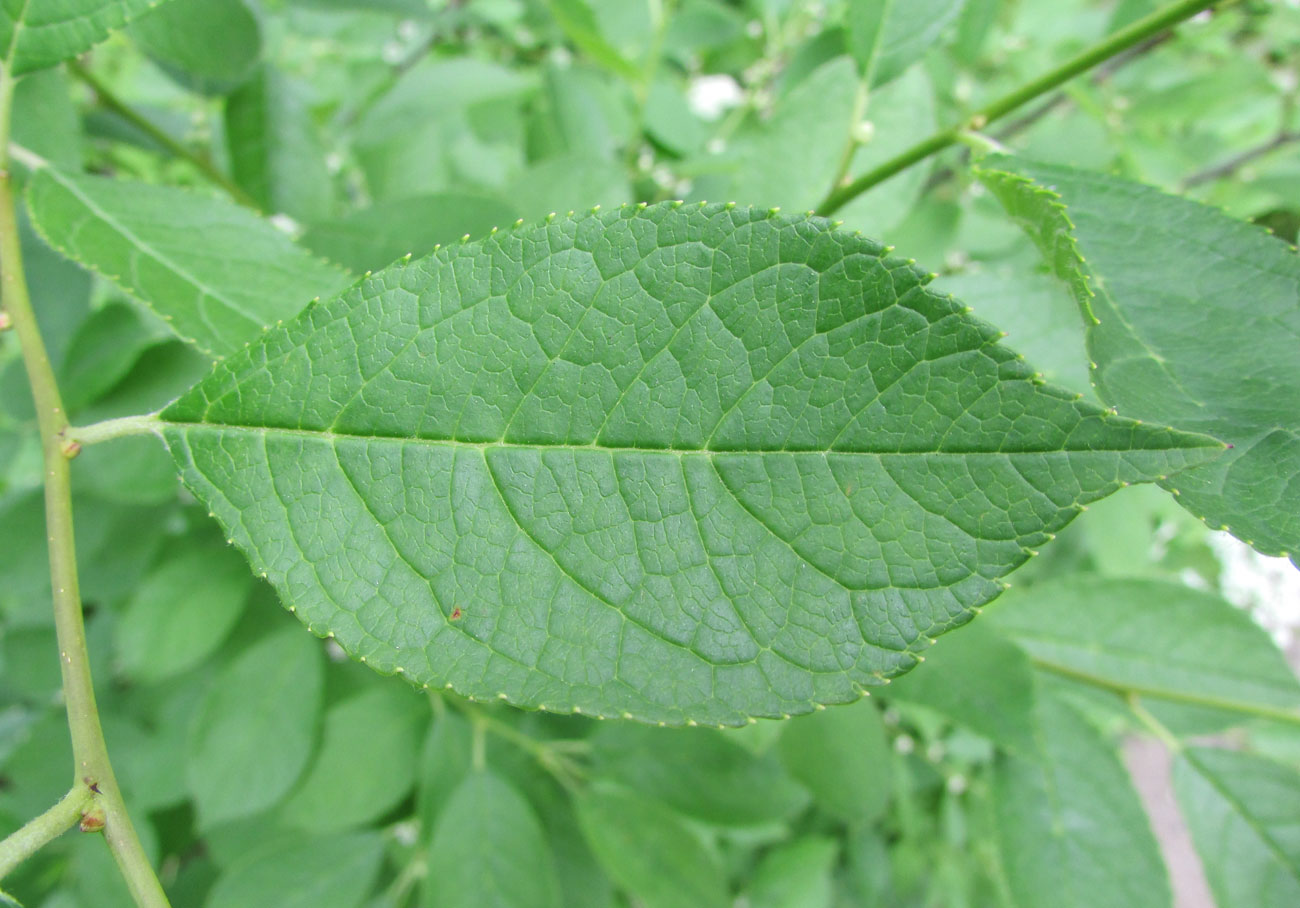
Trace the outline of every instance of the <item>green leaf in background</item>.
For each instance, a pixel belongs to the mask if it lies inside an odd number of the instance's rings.
[[[848,0],[845,15],[845,22],[848,48],[857,63],[860,75],[870,83],[877,64],[886,22],[897,0]]]
[[[1095,316],[1088,329],[1088,344],[1100,397],[1130,417],[1177,424],[1182,429],[1210,434],[1234,446],[1223,458],[1164,483],[1186,508],[1212,526],[1221,526],[1267,555],[1288,554],[1300,565],[1300,372],[1296,356],[1300,337],[1300,260],[1289,246],[1262,230],[1201,204],[1110,176],[996,156],[979,166],[979,175],[1042,248],[1053,267],[1074,289],[1082,307]]]
[[[265,64],[226,99],[224,123],[232,177],[267,213],[284,213],[299,221],[307,222],[326,219],[334,215],[333,182],[326,161],[324,146],[313,122],[300,86],[273,65]],[[333,259],[345,265],[349,264],[341,259]]]
[[[316,745],[323,681],[323,659],[320,643],[303,634],[285,630],[263,638],[248,647],[218,673],[191,730],[187,762],[187,783],[198,812],[200,826],[210,827],[220,822],[252,815],[282,800],[298,779]]]
[[[62,397],[70,411],[77,411],[93,402],[124,378],[148,348],[171,336],[164,328],[145,324],[134,306],[126,302],[110,302],[91,313],[79,326],[68,347],[68,355],[59,375],[61,386],[68,389]]]
[[[132,594],[115,630],[116,655],[123,669],[130,677],[143,682],[156,682],[181,673],[197,665],[219,647],[234,626],[246,605],[254,582],[238,553],[228,548],[215,550],[207,533],[169,549]]]
[[[1020,352],[1051,382],[1081,393],[1092,394],[1084,327],[1080,320],[1077,305],[1053,275],[1018,267],[982,270],[970,269],[941,277],[936,284],[972,306],[977,316],[1008,329],[1008,343]]]
[[[185,87],[205,94],[225,94],[246,79],[261,54],[261,36],[257,19],[243,0],[169,0],[136,19],[127,30],[134,43],[167,73]]]
[[[1216,901],[1221,906],[1255,906],[1259,908],[1287,908],[1300,902],[1300,776],[1293,769],[1260,756],[1233,751],[1194,747],[1179,753],[1173,768],[1173,786]]]
[[[457,241],[466,235],[481,237],[497,227],[509,227],[517,217],[513,206],[490,196],[449,192],[379,203],[356,211],[339,219],[312,224],[300,239],[301,244],[317,254],[359,273],[380,269],[409,254],[419,258],[428,254],[437,246]]]
[[[166,319],[179,336],[210,356],[221,357],[243,347],[250,338],[267,326],[297,314],[312,297],[333,295],[351,282],[349,274],[313,257],[268,222],[227,200],[181,189],[92,176],[73,176],[45,166],[32,177],[26,194],[33,222],[47,242],[68,257],[105,275]]]
[[[380,870],[384,853],[384,837],[376,832],[361,832],[344,835],[298,838],[255,850],[233,865],[216,880],[204,908],[246,908],[263,905],[279,908],[358,908],[363,905]]]
[[[839,842],[832,838],[809,836],[777,847],[766,854],[755,871],[752,884],[748,893],[748,904],[754,908],[831,908],[833,895],[832,872],[839,856]]]
[[[575,798],[580,825],[590,848],[612,879],[646,908],[726,908],[730,903],[723,873],[715,856],[677,814],[658,803],[621,788],[599,784],[584,791]]]
[[[872,124],[870,140],[857,146],[851,159],[850,174],[864,173],[883,163],[932,133],[937,125],[934,85],[924,68],[916,66],[888,84],[872,90],[865,110],[865,122]],[[921,164],[899,174],[849,203],[837,213],[836,219],[843,221],[847,229],[858,229],[871,236],[891,237],[897,234],[899,224],[916,203],[925,185],[930,168]],[[823,189],[833,178],[833,174],[825,173],[822,183]]]
[[[68,74],[62,69],[49,69],[30,74],[16,82],[13,99],[11,141],[52,163],[75,170],[81,168],[84,139],[80,112],[71,97]]]
[[[632,82],[639,81],[641,73],[639,69],[625,58],[601,33],[600,25],[590,6],[583,0],[547,0],[547,5],[556,22],[575,46],[598,64]]]
[[[1066,701],[1042,692],[1038,699],[1038,758],[1004,756],[996,767],[991,794],[999,850],[1013,906],[1036,908],[1047,898],[1055,908],[1094,908],[1101,905],[1158,907],[1172,905],[1172,895],[1160,851],[1126,771],[1112,746]]]
[[[0,59],[14,76],[55,65],[80,54],[108,36],[111,30],[119,28],[132,18],[158,4],[161,0],[0,0]]]
[[[392,809],[408,794],[414,784],[417,757],[430,712],[425,698],[403,685],[377,684],[328,708],[324,716],[322,740],[314,760],[278,814],[287,825],[320,833],[344,830],[378,819]]]
[[[883,813],[889,801],[891,753],[888,737],[878,711],[872,703],[864,701],[857,704],[819,712],[792,720],[783,730],[779,743],[780,756],[788,771],[811,791],[817,805],[831,815],[850,823],[870,823]]]
[[[1031,370],[956,301],[926,291],[926,277],[864,238],[832,230],[828,222],[736,208],[663,206],[615,210],[502,233],[388,269],[254,342],[164,412],[161,429],[188,483],[303,621],[376,669],[474,696],[551,709],[677,723],[739,724],[749,717],[808,712],[816,702],[843,702],[911,667],[932,636],[960,624],[1001,589],[998,581],[1097,496],[1219,454],[1216,442],[1124,421],[1033,380]]]
[[[1037,747],[1035,739],[1035,693],[1032,667],[1024,652],[1006,639],[986,621],[980,621],[958,633],[944,638],[942,644],[927,652],[925,670],[912,672],[895,680],[888,690],[889,697],[921,704],[986,737],[1005,749],[1024,755],[1033,754]]]
[[[897,77],[923,57],[961,13],[966,0],[887,0],[888,5],[873,56],[873,84],[879,86]]]
[[[559,908],[560,896],[553,861],[540,824],[531,806],[510,784],[489,771],[477,771],[470,774],[454,792],[440,816],[430,844],[423,905],[429,908]]]
[[[779,101],[769,119],[753,121],[735,137],[721,157],[709,165],[726,168],[717,185],[708,187],[709,196],[745,204],[767,204],[797,212],[814,210],[833,178],[848,139],[857,88],[854,63],[845,55],[821,66]]]
[[[716,825],[741,826],[780,822],[807,805],[808,793],[790,777],[773,754],[757,756],[721,732],[703,729],[666,730],[622,723],[602,726],[591,739],[593,774],[659,799],[677,811]]]
[[[1090,577],[1065,579],[1007,593],[985,616],[995,627],[1015,640],[1032,658],[1055,669],[1167,698],[1189,698],[1202,702],[1300,714],[1300,685],[1282,653],[1250,615],[1214,594],[1195,590],[1180,583],[1157,580],[1125,580]]]

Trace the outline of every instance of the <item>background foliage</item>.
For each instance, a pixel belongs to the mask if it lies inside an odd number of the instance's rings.
[[[1300,855],[1291,830],[1300,806],[1300,685],[1270,637],[1225,598],[1224,544],[1159,488],[1131,489],[1080,516],[976,623],[940,641],[925,665],[864,702],[737,730],[664,729],[476,704],[381,677],[300,628],[186,491],[156,440],[132,437],[89,450],[73,463],[82,583],[105,730],[128,802],[175,906],[721,906],[740,898],[754,908],[926,905],[1169,905],[1189,870],[1175,863],[1174,883],[1120,754],[1126,737],[1155,733],[1176,749],[1173,785],[1218,906],[1300,904]],[[36,309],[76,424],[159,409],[257,330],[403,255],[557,212],[682,197],[811,210],[843,173],[861,173],[1154,7],[1154,0],[930,0],[899,5],[874,33],[855,1],[479,0],[171,0],[106,4],[99,45],[78,63],[55,68],[39,31],[19,42],[13,141],[56,166],[24,177],[31,220],[21,234]],[[1114,60],[989,132],[1024,157],[1120,175],[1200,199],[1296,241],[1300,184],[1295,121],[1300,14],[1291,4],[1247,0]],[[974,173],[955,149],[871,190],[836,216],[919,260],[1052,381],[1095,399],[1088,361],[1099,359],[1059,261],[1053,277],[1033,241],[1003,210],[996,158]],[[39,442],[16,348],[0,345],[0,834],[42,811],[65,792],[69,759],[44,551]],[[131,905],[101,841],[72,834],[28,862],[5,886],[29,906]],[[1098,269],[1118,246],[1125,280],[1171,285],[1149,237],[1115,242],[1116,208],[1074,215],[1079,252]],[[1239,372],[1288,350],[1232,342],[1221,361]],[[1178,402],[1141,394],[1120,410],[1174,423]],[[1166,199],[1118,200],[1147,224]],[[1227,329],[1241,300],[1225,298],[1207,332]]]

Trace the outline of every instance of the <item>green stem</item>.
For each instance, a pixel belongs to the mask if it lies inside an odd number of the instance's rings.
[[[1162,723],[1144,707],[1136,695],[1129,695],[1126,699],[1131,712],[1155,737],[1161,741],[1170,752],[1176,754],[1182,750],[1182,742]]]
[[[1163,31],[1202,12],[1223,4],[1226,0],[1180,0],[1139,20],[1105,39],[1056,68],[977,110],[966,122],[938,132],[841,187],[833,188],[817,208],[818,215],[829,216],[858,196],[880,183],[960,141],[963,131],[977,131],[1088,70]]]
[[[1040,670],[1117,694],[1127,699],[1135,696],[1215,709],[1296,725],[1300,725],[1300,711],[1293,710],[1174,689],[1123,683],[1087,672],[1040,659],[1033,659],[1033,665]]]
[[[14,82],[6,70],[0,70],[0,290],[0,299],[17,335],[34,400],[43,451],[46,523],[57,643],[74,758],[74,784],[83,783],[98,793],[98,802],[105,814],[104,834],[131,892],[140,908],[163,908],[168,904],[127,812],[107,752],[95,700],[87,650],[76,564],[66,414],[54,373],[33,312],[24,273],[11,174],[8,144]]]
[[[158,434],[162,424],[156,413],[110,419],[84,426],[68,426],[64,432],[64,437],[83,446],[102,442],[122,437],[145,434]]]
[[[208,157],[195,151],[179,141],[118,98],[113,91],[78,61],[72,60],[67,63],[68,71],[91,88],[103,106],[113,111],[146,134],[173,155],[189,162],[211,182],[222,189],[240,204],[255,210],[261,209],[258,203],[229,177],[217,168]]]
[[[78,823],[84,811],[93,803],[94,793],[84,784],[77,784],[55,805],[0,842],[0,881],[10,874],[19,864]]]
[[[457,697],[447,697],[443,702],[450,704],[468,718],[476,730],[481,729],[508,741],[528,753],[544,769],[548,772],[567,790],[574,790],[576,780],[581,774],[573,762],[561,750],[573,751],[581,749],[571,745],[585,742],[566,743],[562,748],[555,747],[549,742],[539,740],[494,717],[476,703]]]

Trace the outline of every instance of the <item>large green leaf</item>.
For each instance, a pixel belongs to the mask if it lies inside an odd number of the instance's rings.
[[[1155,580],[1121,580],[1090,577],[1070,578],[1009,593],[989,612],[987,619],[1016,640],[1036,661],[1058,671],[1117,685],[1155,696],[1238,708],[1289,711],[1300,716],[1300,686],[1284,655],[1248,614],[1214,594],[1198,591],[1179,583]]]
[[[133,17],[158,4],[162,0],[0,0],[0,63],[6,63],[11,73],[19,75],[35,70],[56,65],[85,51],[106,37],[112,29],[119,28]]]
[[[1012,905],[1033,908],[1048,902],[1056,908],[1093,908],[1097,906],[1169,906],[1173,900],[1160,851],[1126,771],[1113,747],[1066,701],[1041,693],[1038,699],[1037,757],[1005,756],[996,767],[991,794],[999,849]]]
[[[1130,417],[1167,423],[1220,438],[1234,446],[1225,457],[1166,482],[1184,506],[1213,526],[1221,526],[1267,555],[1288,554],[1300,564],[1300,332],[1300,260],[1289,246],[1261,230],[1203,205],[1114,177],[996,156],[979,168],[980,176],[1043,249],[1054,269],[1069,283],[1089,318],[1088,347],[1095,365],[1094,381],[1102,398]]]
[[[1252,754],[1204,748],[1190,748],[1179,755],[1173,770],[1174,788],[1219,906],[1249,905],[1258,908],[1283,908],[1300,904],[1300,775],[1286,766]]]
[[[425,904],[430,908],[557,908],[561,901],[554,866],[540,823],[525,798],[501,778],[484,770],[469,775],[457,788],[439,818],[429,849]]]
[[[867,239],[833,230],[828,222],[723,206],[662,205],[553,220],[393,266],[253,342],[162,413],[160,428],[190,487],[309,627],[385,673],[523,705],[666,722],[739,723],[750,717],[808,712],[815,703],[844,702],[912,666],[934,635],[961,624],[1002,589],[999,580],[1097,496],[1218,455],[1217,442],[1125,421],[1033,379],[1032,371],[956,301],[925,289],[926,276]]]
[[[47,242],[68,257],[107,276],[166,319],[178,335],[211,356],[223,356],[238,349],[263,328],[294,315],[313,297],[335,294],[352,280],[343,270],[314,258],[268,222],[227,200],[177,188],[65,173],[47,166],[33,175],[26,193],[33,222]]]

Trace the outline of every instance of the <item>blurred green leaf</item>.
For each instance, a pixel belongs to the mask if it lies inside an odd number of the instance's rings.
[[[1025,755],[1036,752],[1034,673],[1027,655],[983,621],[978,621],[943,638],[942,644],[927,652],[925,665],[895,680],[888,690],[889,697],[922,704],[987,737],[1003,748]]]
[[[509,227],[517,217],[514,206],[491,196],[446,192],[381,203],[354,212],[340,219],[313,223],[301,237],[301,244],[317,254],[359,273],[380,269],[409,254],[418,258],[431,253],[436,246],[458,241],[467,235],[478,239],[497,227]]]
[[[335,214],[333,179],[327,166],[324,146],[313,122],[300,86],[272,64],[263,64],[226,99],[224,125],[233,179],[268,213],[283,213],[304,222],[326,219]]]
[[[660,800],[681,813],[718,825],[754,825],[779,821],[795,813],[808,802],[807,792],[791,779],[773,755],[757,757],[723,733],[704,729],[668,730],[625,724],[603,725],[591,739],[593,773]]]
[[[606,786],[595,786],[581,793],[575,800],[580,823],[589,846],[614,881],[647,908],[726,908],[730,903],[724,877],[715,857],[677,814],[658,803],[627,790]]]
[[[356,828],[379,818],[398,805],[414,785],[417,756],[430,713],[425,698],[404,685],[382,683],[329,707],[324,716],[322,739],[314,760],[291,795],[278,812],[287,825],[320,833]]]
[[[1300,716],[1300,683],[1275,644],[1247,613],[1214,595],[1171,581],[1105,579],[1098,577],[1074,577],[1005,594],[984,618],[1045,664],[1109,683],[1171,697],[1296,712]]]
[[[878,711],[871,702],[863,701],[856,704],[831,708],[788,721],[779,742],[779,753],[788,771],[811,791],[816,804],[827,813],[851,824],[869,824],[883,813],[889,801],[891,786],[891,747]]]
[[[277,908],[361,908],[376,879],[383,859],[383,838],[376,832],[360,832],[343,835],[300,838],[249,854],[219,877],[205,904],[206,908],[248,908],[255,905],[273,905]]]
[[[253,581],[243,558],[233,548],[211,546],[212,536],[205,534],[166,548],[159,563],[145,577],[129,599],[115,632],[117,656],[125,673],[142,682],[155,682],[170,678],[199,664],[222,644],[247,604]]]
[[[839,844],[835,839],[822,837],[806,837],[778,847],[767,853],[757,867],[748,893],[749,903],[754,908],[830,908],[832,901],[832,870],[839,856]]]
[[[5,52],[2,60],[12,74],[17,75],[56,65],[85,51],[108,36],[111,30],[122,27],[127,21],[149,9],[158,0],[4,0],[0,5],[0,46]]]
[[[261,36],[257,19],[243,0],[168,0],[136,19],[127,30],[134,43],[167,73],[189,89],[208,94],[224,94],[232,90],[248,77],[261,53]]]
[[[1173,768],[1173,786],[1218,905],[1248,905],[1263,908],[1284,908],[1300,901],[1300,774],[1282,764],[1252,754],[1193,746],[1179,754]]]
[[[282,800],[302,774],[317,743],[323,667],[320,642],[296,630],[284,630],[260,640],[247,648],[217,674],[191,730],[186,761],[188,784],[202,827],[253,814]]]
[[[552,859],[539,822],[525,799],[506,782],[488,771],[474,771],[463,780],[442,811],[429,848],[424,903],[429,908],[557,908],[561,903]]]
[[[621,53],[609,43],[601,32],[599,23],[590,6],[583,0],[547,0],[547,5],[558,24],[567,36],[580,50],[602,66],[632,82],[638,81],[641,75],[639,69],[623,57]]]
[[[1013,905],[1038,906],[1048,892],[1052,904],[1061,908],[1092,908],[1099,905],[1171,906],[1172,896],[1160,851],[1126,772],[1111,744],[1065,701],[1045,693],[1038,698],[1038,757],[1004,756],[996,767],[991,793],[996,820],[997,842]]]

